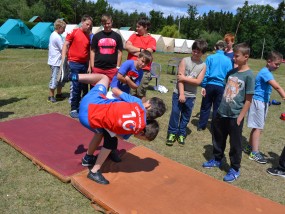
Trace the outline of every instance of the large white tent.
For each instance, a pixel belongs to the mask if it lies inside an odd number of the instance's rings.
[[[165,45],[163,51],[164,52],[170,52],[170,53],[174,52],[174,38],[166,37],[162,37],[163,40]]]
[[[98,27],[92,27],[92,33],[95,34],[101,31],[103,28],[102,26]]]
[[[179,53],[189,53],[189,48],[188,50],[186,39],[174,39],[174,52]]]
[[[195,41],[196,40],[186,40],[187,46],[189,50],[189,53],[192,53],[192,46]]]
[[[62,35],[62,36],[65,40],[67,34],[71,32],[73,32],[71,31],[79,26],[76,24],[67,24],[64,32]]]
[[[164,50],[165,44],[161,35],[155,34],[151,34],[152,37],[155,38],[156,42],[156,51],[159,52],[163,52]]]
[[[125,48],[125,44],[127,40],[128,40],[131,35],[135,33],[135,31],[120,30],[119,33],[121,35],[123,43],[123,47]]]

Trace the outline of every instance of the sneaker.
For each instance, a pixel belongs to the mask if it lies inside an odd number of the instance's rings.
[[[82,159],[82,166],[88,167],[93,166],[94,166],[97,159],[97,156],[92,155],[88,155],[86,154]]]
[[[202,166],[205,168],[209,168],[218,167],[220,168],[221,164],[221,161],[217,161],[214,159],[212,159],[206,162],[204,162]]]
[[[56,103],[56,101],[55,97],[51,96],[48,97],[48,102],[55,103]]]
[[[167,137],[166,145],[171,146],[173,145],[176,140],[176,135],[174,134],[168,134],[168,139]]]
[[[181,144],[183,146],[185,143],[185,137],[182,135],[180,135],[177,140],[180,146]]]
[[[236,180],[237,180],[237,179],[240,175],[240,171],[236,171],[232,168],[230,168],[229,172],[225,175],[227,176],[224,176],[223,180],[227,182],[232,182]]]
[[[73,118],[78,118],[79,116],[78,112],[76,111],[78,110],[73,110],[71,111],[70,112],[70,116]]]
[[[109,181],[106,179],[104,177],[100,171],[99,169],[96,173],[94,173],[90,171],[89,172],[87,176],[87,178],[88,178],[100,184],[109,184]]]
[[[264,164],[268,163],[267,162],[267,161],[260,152],[255,153],[255,154],[251,152],[249,156],[250,161],[251,160],[254,160],[259,163]]]
[[[281,167],[278,167],[274,168],[268,168],[267,171],[269,174],[276,176],[280,176],[285,178],[285,169],[279,168]]]
[[[109,153],[109,157],[112,161],[117,163],[122,161],[122,160],[119,156],[117,150],[112,150],[110,154]]]
[[[202,131],[206,129],[206,127],[199,127],[198,126],[197,131]]]
[[[248,144],[243,148],[243,150],[246,154],[250,154],[252,150],[252,146]]]
[[[55,97],[57,101],[61,101],[65,99],[65,97],[61,94],[56,94],[56,97]]]

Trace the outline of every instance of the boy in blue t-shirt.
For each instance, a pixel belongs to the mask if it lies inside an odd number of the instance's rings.
[[[265,67],[260,70],[256,77],[255,82],[255,91],[248,115],[248,127],[252,129],[249,141],[249,145],[245,148],[245,152],[249,153],[249,159],[254,160],[259,163],[264,164],[267,162],[263,155],[259,152],[260,136],[265,124],[266,117],[267,115],[270,98],[271,93],[273,87],[277,91],[283,100],[285,100],[285,91],[274,78],[272,71],[277,70],[282,62],[283,56],[279,53],[275,51],[271,51],[267,58],[267,63]]]
[[[143,72],[142,68],[152,61],[152,53],[146,50],[143,50],[139,55],[137,59],[138,60],[128,60],[123,63],[119,69],[117,74],[113,79],[110,85],[111,88],[119,88],[120,90],[129,94],[130,93],[130,89],[136,89],[139,87],[141,80],[143,76]]]

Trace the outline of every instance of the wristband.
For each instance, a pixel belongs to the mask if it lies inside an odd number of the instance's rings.
[[[118,67],[117,65],[117,69],[120,69],[119,65]]]

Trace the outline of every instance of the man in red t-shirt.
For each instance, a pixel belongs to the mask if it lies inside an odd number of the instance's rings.
[[[89,37],[90,31],[92,27],[93,18],[87,15],[84,15],[81,20],[81,24],[79,28],[74,29],[71,33],[67,34],[63,47],[62,52],[62,59],[63,63],[67,54],[69,67],[71,73],[87,73],[89,65],[90,40]],[[72,81],[71,85],[70,94],[70,99],[71,107],[70,116],[74,118],[78,118],[79,105],[81,98],[81,92],[83,92],[83,97],[88,91],[88,85],[81,83]]]
[[[151,52],[155,52],[156,48],[156,41],[148,32],[148,31],[150,27],[150,21],[146,18],[140,18],[137,23],[136,27],[137,33],[130,36],[130,37],[126,43],[125,47],[128,52],[128,56],[127,59],[129,59],[136,60],[139,54],[142,50],[147,50]],[[142,99],[143,102],[147,101],[146,100],[146,90],[149,84],[151,74],[150,73],[151,65],[151,61],[148,65],[143,68],[144,71],[144,75],[140,85],[136,90],[131,90],[131,94],[138,97]]]

